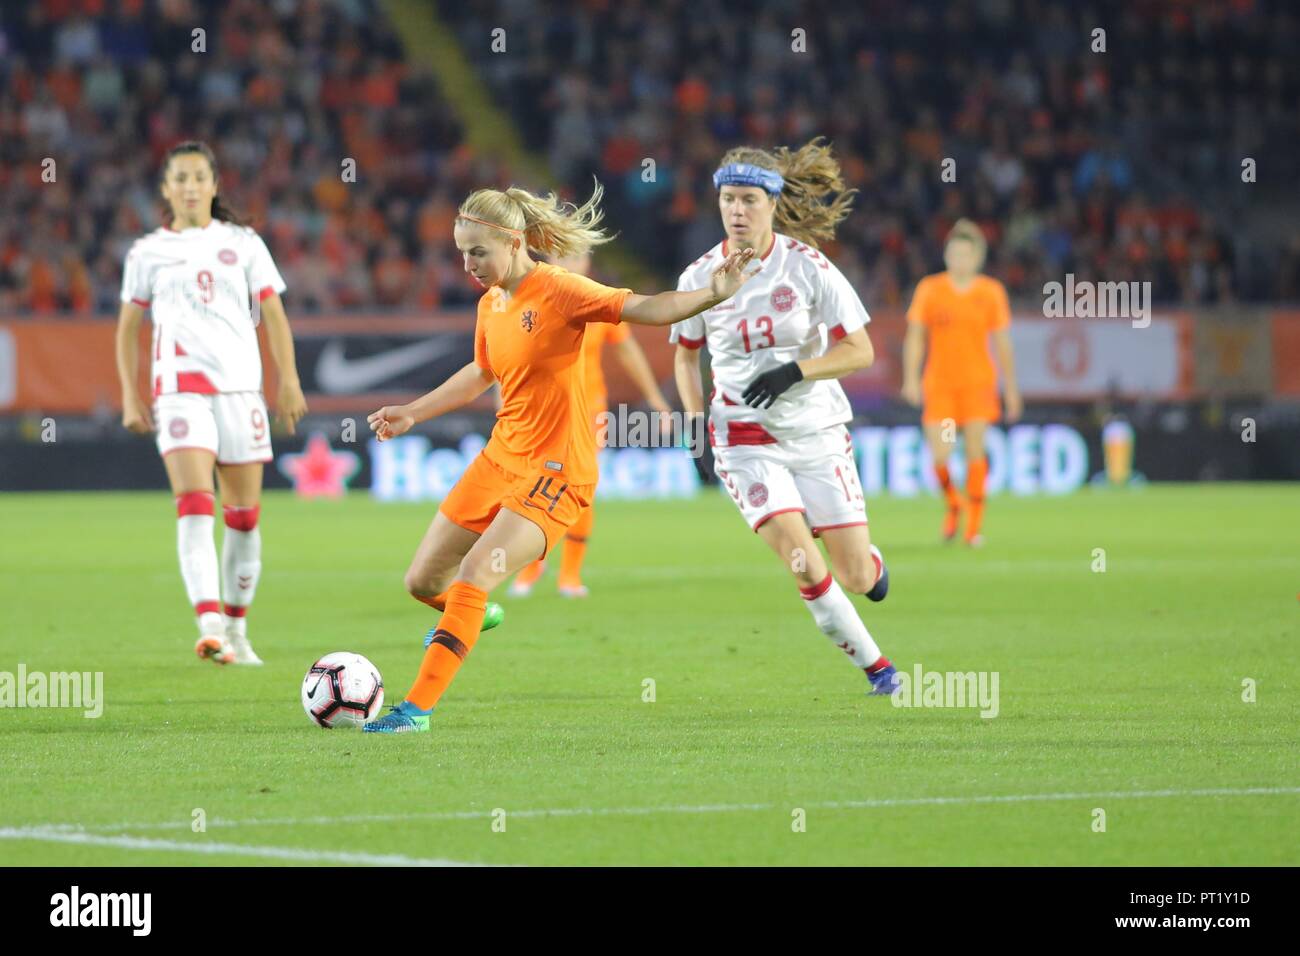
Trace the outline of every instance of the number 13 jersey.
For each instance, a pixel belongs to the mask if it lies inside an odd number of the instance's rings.
[[[262,370],[256,328],[258,313],[254,304],[287,288],[263,240],[252,229],[215,219],[206,226],[177,231],[163,226],[136,241],[127,254],[120,299],[150,309],[153,326],[151,379],[155,396],[180,392],[211,394],[262,390]]]
[[[767,444],[800,436],[851,420],[853,411],[841,386],[837,380],[800,381],[785,392],[766,410],[743,405],[742,391],[760,374],[789,362],[819,356],[835,341],[869,323],[870,317],[848,280],[824,254],[778,232],[766,253],[748,268],[761,267],[730,300],[671,326],[670,341],[692,349],[708,345],[714,384],[710,405],[710,437],[715,446]],[[689,266],[679,277],[679,292],[709,287],[712,273],[729,253],[725,240]]]

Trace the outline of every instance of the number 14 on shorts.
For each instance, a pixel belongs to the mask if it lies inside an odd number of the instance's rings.
[[[543,476],[538,478],[528,496],[529,501],[539,507],[545,507],[548,512],[553,512],[568,486],[567,482],[559,483],[562,481],[552,476]],[[549,502],[547,506],[542,505],[539,498]],[[553,483],[560,485],[553,489]]]

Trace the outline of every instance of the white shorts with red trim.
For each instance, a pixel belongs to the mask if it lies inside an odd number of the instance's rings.
[[[261,392],[246,391],[211,394],[184,392],[162,394],[155,399],[154,416],[157,429],[157,445],[161,456],[184,449],[201,449],[213,452],[219,464],[241,464],[272,461],[272,450],[266,405]]]
[[[865,501],[858,478],[849,431],[844,425],[836,425],[799,438],[766,443],[714,447],[715,471],[721,484],[739,508],[746,521],[755,531],[773,515],[789,512],[801,512],[815,535],[825,530],[867,524]]]

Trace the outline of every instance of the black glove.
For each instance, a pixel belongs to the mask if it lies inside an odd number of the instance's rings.
[[[713,456],[707,432],[707,417],[704,415],[688,416],[685,434],[685,444],[702,483],[709,485],[715,484],[717,480],[714,470]]]
[[[706,442],[701,456],[693,460],[696,469],[701,481],[705,485],[715,485],[718,481],[715,471],[714,456],[711,448]]]
[[[757,408],[766,408],[771,406],[775,399],[795,384],[803,380],[803,374],[797,363],[792,361],[758,376],[744,390],[742,397],[747,405]]]

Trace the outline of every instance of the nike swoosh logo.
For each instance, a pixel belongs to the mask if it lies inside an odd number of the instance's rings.
[[[457,340],[448,341],[450,336],[418,342],[374,355],[350,360],[345,357],[343,340],[333,338],[323,349],[316,365],[315,372],[318,385],[325,393],[344,394],[360,392],[453,351],[461,344]]]

